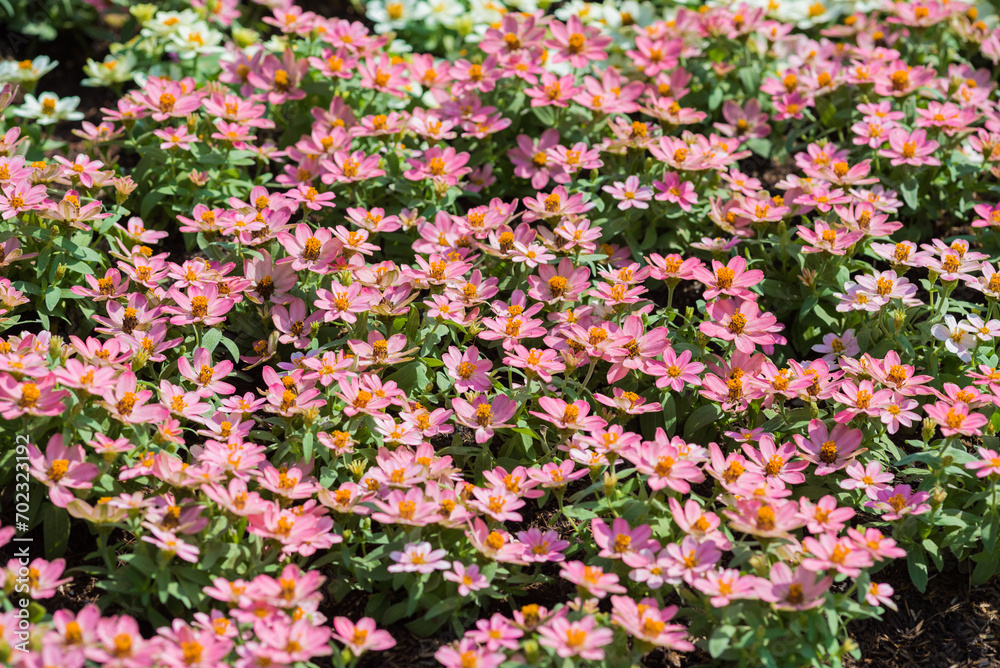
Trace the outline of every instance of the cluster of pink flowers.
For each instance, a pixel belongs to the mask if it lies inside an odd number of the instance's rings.
[[[992,257],[967,240],[893,241],[913,203],[900,175],[929,175],[957,154],[1000,177],[1000,116],[989,71],[953,63],[945,72],[904,60],[901,28],[975,21],[952,3],[891,3],[883,20],[858,14],[814,39],[745,5],[688,10],[628,31],[625,43],[581,17],[509,12],[480,36],[477,53],[448,61],[429,54],[389,55],[390,36],[284,5],[264,19],[295,43],[279,54],[227,45],[217,83],[150,76],[82,132],[86,148],[71,159],[27,163],[28,135],[13,127],[0,138],[0,218],[65,240],[42,247],[31,234],[1,242],[0,269],[21,280],[74,237],[108,250],[99,270],[91,247],[54,266],[45,288],[0,277],[0,324],[38,297],[48,319],[81,300],[93,309],[86,326],[65,337],[31,327],[0,338],[0,416],[43,435],[26,449],[27,472],[69,516],[135,536],[132,549],[181,574],[198,567],[224,538],[254,556],[237,573],[194,588],[203,609],[143,637],[133,615],[105,615],[95,606],[54,612],[20,666],[270,666],[391,648],[396,641],[372,619],[326,618],[318,558],[347,582],[358,573],[352,558],[380,571],[358,588],[431,586],[452,611],[504,593],[507,574],[566,582],[576,597],[485,617],[434,655],[445,667],[495,667],[543,648],[566,660],[609,661],[618,627],[640,648],[694,649],[666,587],[684,588],[707,614],[741,600],[772,610],[806,611],[830,601],[834,578],[862,579],[878,562],[907,556],[901,544],[858,516],[861,508],[903,530],[939,509],[942,501],[918,475],[889,466],[905,433],[946,449],[992,433],[1000,386],[993,349],[1000,334],[1000,276]],[[691,64],[713,39],[759,40],[781,63],[759,86],[768,110],[755,96],[696,108],[708,87]],[[121,214],[136,184],[100,152],[127,133],[129,146],[158,147],[172,163],[195,167],[186,178],[200,192],[139,216]],[[779,175],[756,173],[746,160],[770,137],[824,113],[844,91],[865,93],[844,112],[858,120],[839,139],[805,139]],[[64,561],[37,559],[0,570],[0,589],[27,570],[31,599],[48,599],[66,582]],[[267,179],[220,182],[219,171],[194,159],[204,150],[252,156]],[[984,445],[961,470],[969,479],[1000,480],[1000,453]],[[967,224],[984,234],[1000,230],[1000,203],[977,199]],[[606,124],[602,137],[565,123],[539,129],[529,119],[564,116]],[[538,524],[535,510],[552,500],[571,527]],[[889,584],[873,583],[857,599],[893,608]],[[306,118],[287,146],[271,141],[292,113]],[[170,253],[170,236],[184,233],[203,253]],[[988,304],[974,311],[949,301],[959,288]],[[1000,37],[973,39],[987,58],[1000,59]],[[786,308],[789,286],[810,293],[811,304]],[[713,61],[711,82],[727,81],[733,64]],[[732,566],[729,553],[750,549],[753,566]],[[0,629],[11,646],[17,619],[5,612]],[[217,21],[231,24],[235,3],[224,2]],[[620,512],[624,494],[636,495],[632,513]],[[589,495],[599,502],[566,510]]]

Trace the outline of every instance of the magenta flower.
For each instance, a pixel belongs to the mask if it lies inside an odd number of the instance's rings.
[[[709,602],[716,608],[728,606],[732,600],[753,599],[757,597],[757,589],[759,585],[759,578],[752,575],[744,575],[737,569],[708,570],[693,582],[693,587],[702,593],[710,596]]]

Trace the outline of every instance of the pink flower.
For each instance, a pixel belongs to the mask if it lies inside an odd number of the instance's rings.
[[[498,668],[506,659],[505,653],[489,651],[486,647],[481,647],[471,638],[464,638],[455,645],[443,645],[436,652],[434,656],[444,668],[466,668],[470,666],[477,668]]]
[[[755,499],[747,498],[737,500],[735,510],[727,510],[722,512],[731,520],[730,525],[734,530],[762,537],[770,537],[785,536],[790,531],[802,526],[804,522],[799,518],[798,504],[790,501],[772,505]]]
[[[146,528],[150,531],[152,535],[141,536],[143,541],[150,543],[158,548],[169,557],[176,556],[191,563],[197,563],[200,552],[198,547],[179,539],[174,532],[162,530],[155,527],[150,526]]]
[[[898,608],[891,598],[894,593],[894,589],[888,583],[876,583],[872,582],[869,586],[864,598],[868,604],[877,607],[883,605],[895,611]]]
[[[808,425],[808,440],[798,433],[792,436],[805,459],[816,464],[815,475],[826,475],[845,467],[856,456],[866,451],[865,449],[858,450],[864,436],[860,429],[849,429],[843,424],[837,424],[830,432],[823,421],[814,418]]]
[[[744,258],[737,255],[729,260],[726,266],[716,260],[712,260],[712,272],[702,266],[692,270],[693,277],[708,287],[704,294],[705,300],[711,300],[721,295],[725,295],[745,300],[752,300],[756,298],[754,294],[746,289],[760,283],[765,278],[762,270],[747,270],[747,264]]]
[[[810,533],[817,534],[830,532],[837,533],[845,527],[845,523],[855,515],[855,511],[851,508],[845,507],[838,507],[836,499],[831,495],[826,495],[814,504],[803,496],[799,498],[800,512],[800,518],[806,522],[806,528]]]
[[[21,381],[6,372],[0,372],[0,415],[6,420],[14,420],[22,415],[45,416],[57,416],[66,410],[64,399],[71,395],[65,390],[56,390],[55,386],[59,376],[57,371],[39,378],[25,377]]]
[[[581,560],[563,563],[559,576],[573,583],[594,597],[603,598],[609,593],[625,593],[626,589],[618,584],[620,577],[611,573],[605,573],[600,566],[587,566]]]
[[[536,527],[532,527],[525,532],[519,532],[517,537],[524,547],[523,559],[528,562],[564,562],[565,556],[561,553],[571,544],[567,541],[559,539],[558,533],[550,529],[544,532]]]
[[[531,107],[550,106],[567,107],[572,98],[580,92],[580,88],[575,86],[575,79],[573,75],[568,74],[561,77],[545,70],[541,75],[539,84],[533,87],[524,90],[524,94],[531,98]]]
[[[51,562],[39,558],[32,561],[27,568],[28,595],[35,600],[54,597],[57,589],[73,580],[73,577],[59,578],[65,570],[66,563],[64,559],[57,559]],[[19,573],[24,564],[15,558],[10,560],[7,565],[8,572],[12,574]],[[11,586],[13,586],[14,578],[8,575]]]
[[[932,405],[925,405],[924,410],[928,416],[934,420],[941,429],[942,434],[946,437],[963,436],[977,436],[982,434],[982,428],[990,421],[984,414],[970,412],[970,407],[965,402],[957,402],[953,404],[945,401],[939,401]]]
[[[484,645],[488,651],[497,651],[501,649],[517,650],[519,646],[518,639],[522,637],[525,633],[500,613],[494,613],[489,620],[481,619],[476,622],[476,630],[467,631],[467,637]]]
[[[516,136],[517,147],[509,150],[507,154],[514,166],[514,175],[520,178],[530,178],[532,188],[539,190],[548,184],[550,178],[557,183],[567,183],[570,179],[569,175],[565,173],[564,169],[549,156],[547,150],[559,144],[559,131],[553,128],[544,130],[537,140],[523,134]]]
[[[678,356],[673,348],[667,348],[663,353],[662,367],[654,367],[652,373],[656,378],[656,387],[663,389],[668,388],[675,392],[683,392],[686,385],[697,386],[701,384],[700,373],[704,371],[705,365],[699,362],[691,362],[693,354],[690,350],[685,350]]]
[[[470,428],[475,430],[475,438],[477,443],[484,443],[493,437],[494,429],[510,427],[506,421],[513,417],[519,405],[502,393],[493,398],[492,402],[484,395],[477,396],[471,403],[461,398],[457,397],[452,400],[452,405],[458,422]]]
[[[334,617],[333,622],[334,631],[331,635],[331,638],[345,644],[354,656],[359,656],[366,651],[382,651],[395,646],[396,642],[387,631],[377,629],[374,619],[366,617],[359,619],[357,623],[351,622],[347,617]]]
[[[922,165],[941,165],[940,160],[931,156],[939,146],[938,142],[927,139],[926,130],[920,129],[910,133],[900,127],[889,132],[889,148],[884,148],[879,151],[879,155],[890,158],[890,165],[895,166],[904,164],[918,167]]]
[[[587,401],[582,399],[569,403],[559,398],[543,396],[537,399],[538,406],[543,411],[528,411],[533,415],[553,424],[560,429],[570,431],[590,430],[604,426],[605,420],[598,416],[588,416],[591,406]]]
[[[145,405],[154,393],[147,389],[139,390],[136,375],[130,371],[125,371],[118,378],[113,387],[105,388],[102,396],[103,400],[102,404],[115,419],[127,424],[136,424],[161,422],[169,417],[170,410],[165,406],[158,404]]]
[[[677,204],[683,211],[688,212],[692,211],[692,206],[698,202],[699,198],[695,191],[693,183],[689,181],[682,182],[678,173],[669,171],[664,173],[663,179],[652,183],[658,192],[655,196],[656,201],[665,201]]]
[[[89,489],[92,485],[92,480],[97,477],[99,471],[96,465],[87,462],[82,446],[76,445],[68,447],[64,446],[62,434],[55,434],[49,439],[44,456],[34,444],[28,445],[28,458],[31,475],[49,488],[49,497],[54,505],[64,508],[75,498],[71,489]]]
[[[860,462],[853,461],[844,469],[849,477],[838,482],[842,489],[863,489],[870,499],[875,499],[879,491],[886,489],[893,479],[893,473],[884,472],[880,463],[872,460],[863,466]]]
[[[695,646],[686,639],[686,629],[680,624],[667,624],[677,614],[678,606],[667,606],[661,610],[655,599],[647,598],[638,603],[631,598],[623,596],[612,596],[612,620],[619,625],[628,633],[636,639],[656,646],[669,648],[678,651],[692,651]]]
[[[472,592],[481,590],[489,586],[489,582],[485,576],[481,573],[478,565],[474,564],[467,567],[460,561],[454,561],[452,564],[452,570],[446,571],[443,575],[444,579],[457,583],[459,596],[466,597]]]
[[[590,62],[605,60],[607,56],[605,49],[613,43],[614,39],[610,36],[602,35],[599,28],[591,26],[584,26],[577,16],[573,14],[565,24],[557,20],[552,21],[548,26],[554,38],[545,43],[551,50],[550,55],[552,63],[568,61],[573,68],[580,69],[587,67]]]
[[[539,628],[538,632],[541,636],[538,643],[543,646],[553,648],[559,656],[565,658],[578,656],[582,659],[600,661],[604,659],[605,653],[601,648],[611,643],[613,639],[613,630],[606,628],[595,628],[596,622],[592,616],[586,616],[581,621],[570,622],[564,617],[558,617],[546,625]]]
[[[423,152],[420,160],[413,158],[407,159],[412,168],[404,172],[404,177],[410,180],[418,181],[425,179],[432,179],[446,183],[451,186],[457,185],[461,177],[469,173],[472,169],[466,166],[471,155],[466,152],[457,152],[451,147],[444,148],[432,147]]]
[[[906,484],[901,484],[889,489],[884,489],[877,492],[874,500],[866,502],[866,506],[883,511],[882,518],[887,521],[898,520],[910,515],[919,515],[931,511],[931,506],[924,502],[931,497],[928,492],[912,492],[910,485]]]
[[[728,100],[723,104],[722,113],[727,123],[713,123],[714,127],[726,136],[739,139],[767,137],[770,133],[771,129],[767,122],[769,116],[761,112],[761,106],[757,98],[751,98],[742,109],[735,101]]]
[[[233,363],[228,360],[224,360],[213,366],[210,352],[206,348],[200,347],[195,350],[191,362],[185,356],[178,359],[178,370],[181,375],[197,386],[199,395],[206,398],[218,394],[228,395],[235,392],[235,387],[221,380],[229,376],[233,369]]]
[[[803,567],[796,568],[794,574],[785,562],[778,562],[771,567],[770,580],[760,579],[758,593],[762,600],[774,603],[777,609],[804,611],[823,604],[823,597],[832,582],[832,577],[828,576],[817,581],[815,573]]]
[[[776,334],[784,329],[784,325],[778,324],[775,315],[766,312],[762,314],[756,301],[719,300],[707,306],[708,315],[716,322],[701,322],[699,328],[705,335],[735,342],[736,349],[747,354],[752,354],[759,343],[766,353],[770,353],[774,345],[785,343],[785,338]]]
[[[847,537],[838,538],[830,533],[823,533],[816,538],[811,536],[803,539],[803,547],[810,556],[802,560],[802,567],[815,572],[830,570],[855,578],[860,576],[862,570],[875,564],[869,553],[860,549]]]
[[[407,544],[402,551],[394,551],[390,553],[390,557],[395,563],[388,566],[387,570],[392,573],[403,572],[415,572],[427,574],[437,570],[446,570],[452,565],[442,557],[447,556],[447,551],[443,549],[433,550],[430,543],[423,542]]]
[[[591,523],[591,530],[595,541],[600,550],[598,556],[615,559],[619,559],[627,554],[639,551],[647,545],[652,534],[651,526],[645,524],[638,526],[634,530],[630,528],[629,524],[624,518],[615,518],[610,528],[601,518],[595,518]]]
[[[637,176],[631,175],[623,182],[616,181],[612,186],[604,185],[602,190],[608,193],[619,202],[617,208],[624,211],[630,208],[645,209],[649,208],[647,203],[653,196],[653,190],[646,186],[641,186]]]
[[[738,569],[708,570],[699,578],[694,581],[693,587],[702,593],[710,596],[709,602],[715,607],[725,607],[735,600],[756,598],[756,592],[759,585],[758,578],[752,575],[743,575]]]
[[[977,477],[982,478],[989,476],[993,476],[1000,477],[1000,453],[995,450],[980,447],[977,449],[980,459],[975,461],[966,463],[965,467],[970,470],[976,471]]]

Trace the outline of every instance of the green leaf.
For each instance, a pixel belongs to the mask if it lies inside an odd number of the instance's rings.
[[[689,440],[703,428],[715,422],[721,415],[721,409],[715,404],[708,404],[697,409],[689,416],[685,424],[684,431],[684,436],[685,440]]]
[[[908,572],[913,583],[922,594],[926,590],[928,579],[928,570],[925,551],[922,546],[914,545],[908,551],[907,562]]]
[[[55,310],[62,298],[62,292],[60,288],[56,286],[50,286],[46,292],[44,301],[47,312],[51,312]]]
[[[221,341],[223,334],[221,330],[216,328],[211,328],[201,337],[201,346],[208,350],[209,354],[213,352]]]
[[[729,646],[736,629],[735,626],[723,624],[714,629],[708,641],[708,650],[710,655],[714,658],[719,658]]]
[[[919,202],[918,198],[919,190],[919,184],[915,178],[911,177],[900,183],[900,193],[906,205],[913,211],[917,211],[919,207]]]
[[[50,560],[61,557],[65,552],[68,546],[70,527],[69,516],[66,511],[51,504],[46,504],[42,519],[46,558]]]

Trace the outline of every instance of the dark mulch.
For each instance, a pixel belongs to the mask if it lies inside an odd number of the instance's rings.
[[[911,582],[904,562],[900,561],[878,574],[875,579],[890,583],[896,591],[894,597],[899,611],[886,610],[882,619],[856,622],[849,626],[849,634],[861,647],[863,659],[848,664],[853,667],[868,666],[880,668],[910,667],[943,668],[986,668],[1000,665],[1000,579],[995,578],[985,585],[970,588],[970,570],[962,565],[954,565],[945,572],[932,577],[925,593],[919,592]]]

